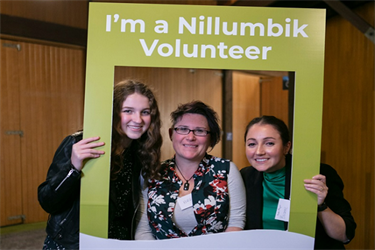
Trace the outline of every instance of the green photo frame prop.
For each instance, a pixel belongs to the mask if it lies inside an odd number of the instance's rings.
[[[323,93],[324,47],[325,39],[325,10],[316,9],[206,6],[109,3],[90,3],[89,12],[84,127],[84,137],[99,136],[107,143],[103,148],[106,154],[98,159],[88,161],[83,171],[81,190],[80,233],[107,239],[108,225],[108,215],[110,160],[112,113],[114,66],[223,69],[234,70],[250,70],[295,71],[295,80],[293,162],[289,224],[288,232],[314,237],[316,220],[316,196],[304,189],[303,180],[319,173]]]

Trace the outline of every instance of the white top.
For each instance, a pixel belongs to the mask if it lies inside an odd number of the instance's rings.
[[[229,219],[228,227],[238,227],[243,229],[245,225],[246,199],[245,189],[241,175],[236,165],[232,162],[230,162],[230,168],[228,176],[228,191],[230,200]],[[138,240],[155,240],[148,222],[146,205],[147,203],[147,194],[148,190],[145,186],[142,191],[142,195],[143,199],[140,200],[140,206],[138,216],[139,223],[136,230],[135,239]],[[177,198],[177,202],[172,219],[179,228],[188,234],[197,224],[192,207],[183,210],[182,211]],[[143,187],[143,178],[141,181]]]
[[[194,212],[192,205],[185,209],[182,209],[180,203],[181,198],[179,197],[177,200],[176,206],[173,215],[172,219],[173,221],[176,225],[178,227],[182,230],[187,234],[197,225],[197,222],[194,213]],[[191,197],[191,194],[186,195]]]

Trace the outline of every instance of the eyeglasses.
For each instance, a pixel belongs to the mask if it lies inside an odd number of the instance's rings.
[[[203,129],[198,129],[192,130],[185,127],[176,127],[172,129],[177,132],[176,133],[183,135],[188,135],[192,131],[195,136],[199,136],[203,137],[210,133],[211,132]]]

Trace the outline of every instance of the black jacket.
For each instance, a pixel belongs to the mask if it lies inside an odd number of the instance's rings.
[[[356,224],[351,214],[351,208],[349,203],[344,198],[342,191],[344,187],[342,180],[334,169],[330,166],[325,164],[320,164],[320,173],[326,177],[327,185],[329,189],[325,202],[331,210],[340,215],[344,219],[346,226],[346,234],[349,240],[354,239]],[[263,227],[262,219],[263,201],[263,188],[262,184],[263,180],[263,173],[258,171],[252,167],[247,167],[240,170],[245,185],[247,201],[246,216],[246,222],[245,229],[262,229]],[[333,239],[328,236],[318,218],[317,221],[315,239],[315,244],[314,249],[345,249],[343,243]],[[286,163],[285,199],[289,199],[290,194],[291,170],[291,156],[288,155]],[[285,223],[285,229],[287,229],[287,223]]]
[[[72,145],[82,139],[82,132],[78,132],[65,138],[56,151],[51,165],[48,171],[46,181],[39,185],[38,190],[38,199],[41,206],[49,215],[46,230],[47,233],[54,241],[68,249],[79,249],[79,220],[80,198],[80,185],[81,173],[73,167],[70,160],[72,151]],[[132,186],[133,208],[133,216],[131,237],[134,239],[135,227],[135,217],[136,211],[139,205],[139,192],[140,188],[139,179],[139,171],[135,171],[133,174]],[[112,203],[116,200],[111,198],[109,207],[110,212],[116,205]]]

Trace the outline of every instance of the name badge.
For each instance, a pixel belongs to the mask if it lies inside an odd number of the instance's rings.
[[[285,222],[289,222],[290,206],[290,200],[283,199],[279,199],[278,206],[276,211],[275,218],[276,220],[280,220]]]
[[[186,208],[192,207],[193,203],[192,205],[192,197],[191,193],[189,194],[178,198],[178,202],[181,208],[181,210],[188,209]]]

